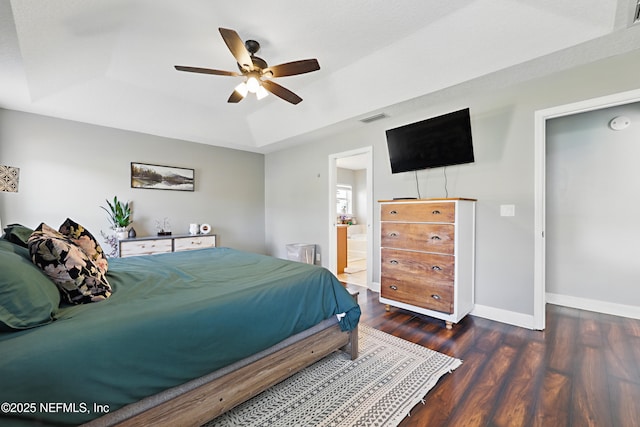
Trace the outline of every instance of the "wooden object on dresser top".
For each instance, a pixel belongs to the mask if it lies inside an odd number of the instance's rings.
[[[120,257],[157,254],[216,247],[216,234],[208,234],[206,235],[184,235],[154,236],[124,239],[118,241],[118,252]]]
[[[444,320],[448,330],[474,308],[475,223],[475,199],[448,198],[444,199],[418,199],[384,200],[379,201],[381,208],[381,285],[380,302],[387,304],[387,310],[393,306]]]

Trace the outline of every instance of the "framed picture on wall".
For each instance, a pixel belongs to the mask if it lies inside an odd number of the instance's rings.
[[[195,187],[194,169],[148,164],[131,162],[131,188],[170,190],[185,191],[194,191]]]

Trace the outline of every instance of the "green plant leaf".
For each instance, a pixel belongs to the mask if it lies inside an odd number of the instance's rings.
[[[100,207],[104,210],[109,214],[109,218],[114,228],[115,227],[127,227],[131,222],[131,208],[129,202],[124,203],[118,200],[117,196],[114,196],[113,203],[106,199],[108,209],[103,206]]]

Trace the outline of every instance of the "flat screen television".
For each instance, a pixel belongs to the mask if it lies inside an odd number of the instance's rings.
[[[387,130],[386,135],[392,173],[398,173],[474,162],[474,157],[469,109],[461,110],[392,129]]]

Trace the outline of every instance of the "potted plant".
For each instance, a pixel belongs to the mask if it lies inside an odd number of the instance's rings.
[[[118,239],[123,239],[127,238],[127,228],[131,223],[131,207],[128,201],[125,203],[118,200],[116,195],[112,201],[106,200],[108,207],[101,206],[108,214],[114,230]]]

